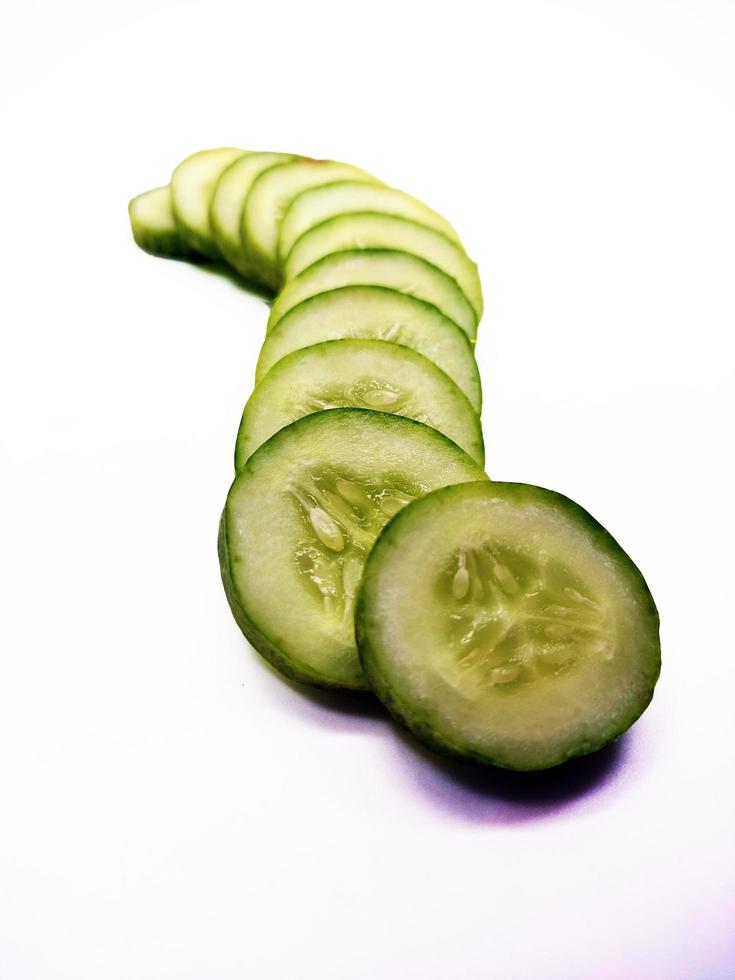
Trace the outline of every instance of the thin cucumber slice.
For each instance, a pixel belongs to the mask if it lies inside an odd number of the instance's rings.
[[[255,179],[270,167],[296,159],[296,155],[274,152],[252,152],[235,160],[222,173],[215,187],[209,213],[210,225],[217,248],[228,263],[246,278],[254,278],[256,271],[247,257],[242,238],[242,221],[245,201]]]
[[[484,448],[480,421],[468,399],[452,380],[431,361],[409,348],[378,340],[345,340],[328,341],[295,351],[278,361],[257,386],[246,404],[238,434],[235,457],[236,471],[240,470],[255,450],[281,428],[308,414],[335,407],[352,407],[374,409],[414,419],[439,430],[468,453],[481,466],[484,462]]]
[[[431,427],[397,416],[357,409],[336,409],[309,415],[281,430],[256,451],[232,484],[220,526],[219,551],[223,583],[235,620],[255,648],[283,674],[311,684],[358,689],[366,688],[355,645],[353,614],[354,598],[367,554],[384,523],[410,500],[440,486],[483,478],[482,469],[451,441]]]
[[[312,227],[339,214],[361,212],[377,212],[405,217],[436,229],[461,245],[458,234],[447,220],[416,198],[395,188],[352,181],[340,181],[303,191],[295,198],[286,212],[280,227],[279,246],[280,261],[284,263],[296,240]]]
[[[435,749],[484,763],[520,770],[544,769],[597,749],[619,736],[638,718],[650,701],[660,668],[659,617],[643,576],[609,533],[578,505],[558,493],[522,484],[480,483],[444,489],[408,506],[386,529],[369,557],[358,601],[356,627],[362,663],[371,685],[382,700],[423,742]]]
[[[140,248],[154,255],[173,258],[192,258],[196,255],[181,237],[174,221],[171,203],[170,186],[166,185],[143,193],[132,199],[128,206],[129,218],[134,239]]]
[[[174,169],[171,179],[172,202],[174,217],[181,236],[195,251],[215,260],[220,257],[209,222],[209,211],[215,186],[223,170],[247,151],[230,147],[225,147],[200,151],[187,157]]]
[[[305,299],[334,288],[351,285],[381,285],[415,297],[431,304],[460,326],[473,342],[477,332],[477,319],[473,310],[454,279],[437,267],[409,253],[386,249],[340,251],[324,257],[285,284],[272,305],[267,328],[269,333],[289,310]]]
[[[472,307],[479,323],[483,310],[482,292],[477,267],[458,244],[439,232],[405,218],[371,213],[341,214],[313,227],[298,239],[292,248],[283,270],[283,279],[287,282],[317,261],[330,253],[356,249],[390,248],[407,252],[422,258],[443,270],[455,280]]]
[[[278,257],[278,244],[281,221],[289,206],[296,196],[308,189],[322,184],[348,179],[378,182],[370,174],[352,165],[333,161],[302,158],[298,160],[273,167],[262,174],[255,181],[246,200],[243,216],[244,241],[249,257],[263,282],[275,289],[279,287],[282,278]]]
[[[323,293],[305,300],[289,311],[267,337],[261,351],[256,370],[257,383],[275,363],[293,351],[327,340],[344,339],[381,339],[412,348],[432,361],[448,375],[466,395],[477,412],[481,411],[481,388],[479,374],[470,343],[463,331],[436,308],[413,297],[379,286],[349,286]]]

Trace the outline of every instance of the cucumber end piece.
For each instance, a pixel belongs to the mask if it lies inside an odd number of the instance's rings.
[[[171,206],[170,189],[168,185],[141,193],[130,200],[128,204],[128,214],[133,238],[138,247],[150,254],[159,257],[194,261],[201,257],[182,239],[174,221]]]

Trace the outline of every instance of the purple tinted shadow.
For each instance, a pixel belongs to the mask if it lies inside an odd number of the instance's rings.
[[[633,745],[633,735],[629,732],[604,748],[551,769],[535,772],[515,772],[494,767],[486,767],[437,755],[426,749],[407,732],[396,726],[396,759],[404,767],[416,787],[435,806],[465,822],[477,824],[510,824],[551,817],[574,806],[586,806],[595,798],[608,791],[619,778]]]
[[[289,712],[325,729],[343,733],[373,731],[379,735],[387,736],[387,713],[381,704],[370,691],[360,691],[332,690],[308,686],[292,680],[279,673],[267,660],[255,654],[258,662],[269,675],[273,682],[267,689],[281,707],[285,707]]]
[[[272,692],[280,691],[279,703],[292,712],[324,729],[345,734],[369,732],[389,743],[397,765],[408,775],[410,784],[433,806],[464,822],[476,824],[512,824],[551,817],[576,806],[586,806],[617,783],[634,748],[634,735],[629,732],[603,749],[548,770],[527,773],[482,766],[438,755],[428,750],[400,725],[392,720],[380,702],[369,692],[350,692],[309,687],[285,678],[267,662],[257,658],[276,683]]]

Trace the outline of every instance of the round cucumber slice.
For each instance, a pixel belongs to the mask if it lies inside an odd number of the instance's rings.
[[[247,257],[242,238],[242,220],[245,201],[254,180],[267,169],[278,164],[296,159],[296,155],[274,152],[253,152],[238,158],[223,171],[215,187],[209,213],[210,225],[215,242],[221,254],[231,266],[246,278],[254,278],[255,272]]]
[[[483,310],[482,292],[477,267],[458,244],[439,232],[408,219],[390,215],[367,213],[341,214],[311,228],[298,239],[292,248],[283,268],[283,280],[289,281],[317,261],[330,253],[356,249],[388,248],[411,253],[440,268],[455,280],[473,309],[479,323]]]
[[[435,308],[413,297],[378,286],[349,286],[323,293],[305,300],[289,311],[267,337],[261,351],[256,371],[257,383],[275,363],[292,351],[327,340],[360,338],[384,340],[412,348],[431,360],[453,380],[467,396],[477,412],[481,410],[481,390],[479,374],[469,340],[460,328]]]
[[[278,361],[257,386],[246,404],[237,438],[235,464],[238,472],[257,448],[281,428],[308,414],[336,407],[352,407],[374,409],[411,418],[441,431],[480,464],[484,464],[484,448],[480,421],[467,398],[452,380],[431,361],[409,348],[378,340],[334,340],[297,350]]]
[[[303,158],[271,168],[255,179],[246,201],[243,216],[244,241],[248,255],[263,282],[275,289],[279,286],[282,278],[278,258],[278,243],[281,220],[294,198],[305,190],[322,184],[348,179],[378,182],[370,174],[352,165],[334,161]]]
[[[461,245],[459,237],[449,222],[415,197],[391,187],[354,181],[339,181],[304,191],[295,198],[286,212],[280,227],[279,244],[279,255],[281,263],[285,262],[291,249],[298,238],[312,227],[339,214],[361,212],[376,212],[406,217],[441,232]]]
[[[185,159],[174,169],[171,179],[171,190],[174,219],[182,237],[196,251],[215,260],[220,258],[209,222],[209,212],[214,189],[223,170],[247,151],[231,147],[223,147],[196,152]]]
[[[518,770],[544,769],[598,749],[624,732],[649,704],[661,668],[657,610],[642,575],[609,533],[578,505],[562,495],[538,487],[508,483],[477,483],[438,491],[407,507],[382,534],[368,560],[357,606],[356,629],[363,668],[377,695],[421,740],[434,749],[481,762]]]
[[[154,255],[175,258],[196,258],[195,253],[181,237],[175,223],[172,210],[170,187],[168,185],[141,193],[130,201],[128,207],[130,223],[134,239],[140,248]]]
[[[279,431],[253,454],[230,488],[220,527],[219,550],[223,583],[235,620],[252,645],[282,673],[306,683],[356,689],[366,688],[355,645],[353,614],[354,599],[365,559],[380,529],[406,502],[439,486],[483,478],[481,467],[438,431],[406,418],[358,409],[336,409],[307,416]]]
[[[477,332],[477,320],[473,310],[454,279],[437,267],[409,253],[386,249],[339,251],[323,258],[286,283],[274,301],[268,321],[267,332],[271,331],[285,314],[303,300],[332,289],[350,285],[381,285],[415,297],[431,304],[460,326],[473,342]]]

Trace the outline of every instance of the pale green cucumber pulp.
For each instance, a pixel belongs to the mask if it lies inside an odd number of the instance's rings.
[[[243,233],[242,229],[245,200],[255,179],[270,167],[297,159],[296,155],[274,152],[253,152],[238,158],[223,171],[215,187],[210,207],[210,224],[215,242],[224,259],[242,276],[249,279],[255,278],[256,271],[249,259],[243,243]]]
[[[302,192],[294,199],[285,214],[280,227],[279,242],[279,255],[281,263],[285,262],[295,242],[310,228],[342,213],[377,212],[408,218],[418,223],[435,229],[461,245],[459,237],[449,222],[423,202],[404,192],[387,186],[354,181],[337,181]]]
[[[255,180],[246,199],[243,215],[244,242],[250,261],[257,270],[261,281],[275,289],[279,288],[282,278],[278,252],[278,245],[281,221],[291,203],[297,195],[310,188],[323,184],[346,179],[371,182],[377,182],[376,178],[355,166],[334,161],[302,158],[269,168]]]
[[[278,361],[256,386],[245,407],[236,444],[235,465],[238,472],[257,448],[280,429],[305,415],[331,408],[346,407],[366,408],[407,417],[436,428],[467,452],[481,466],[484,462],[484,448],[480,421],[468,399],[452,380],[432,362],[409,348],[378,340],[332,340],[295,351]]]
[[[196,254],[182,238],[174,220],[172,208],[170,186],[166,185],[140,194],[130,201],[128,207],[131,228],[135,242],[142,249],[154,255],[173,258],[195,258]]]
[[[293,245],[283,269],[283,280],[287,282],[330,253],[357,249],[392,249],[411,253],[438,267],[455,280],[473,309],[478,323],[483,311],[482,291],[477,267],[460,245],[442,233],[406,218],[376,213],[352,213],[339,215],[309,229]]]
[[[273,303],[268,321],[267,330],[268,334],[289,310],[305,299],[331,289],[352,285],[370,285],[383,286],[415,297],[434,306],[463,329],[473,342],[477,331],[477,319],[475,313],[454,279],[437,267],[422,259],[408,253],[386,249],[371,249],[338,252],[325,256],[285,284]]]
[[[356,627],[362,663],[372,687],[394,714],[431,748],[480,762],[519,770],[544,769],[600,748],[623,733],[649,705],[660,668],[658,614],[642,574],[609,533],[579,506],[560,494],[523,484],[478,483],[438,491],[407,507],[383,532],[368,561],[358,601]]]
[[[236,159],[245,154],[246,150],[230,147],[221,147],[197,152],[184,159],[173,171],[170,183],[174,218],[181,236],[193,249],[203,255],[215,260],[221,257],[215,242],[209,220],[209,211],[215,187],[222,172]]]
[[[305,300],[290,310],[267,337],[262,347],[256,371],[256,381],[260,381],[270,368],[283,357],[295,350],[328,340],[343,339],[372,339],[385,340],[411,348],[431,360],[449,376],[467,396],[476,412],[480,413],[482,400],[479,374],[470,342],[462,330],[436,308],[413,297],[378,286],[350,286],[323,293]]]
[[[366,688],[355,645],[353,613],[355,596],[365,560],[382,526],[408,502],[440,486],[484,479],[483,471],[468,455],[435,429],[398,416],[357,409],[336,409],[309,415],[279,431],[252,455],[230,488],[220,525],[219,550],[223,583],[235,620],[255,648],[285,675],[307,683],[354,689]]]

